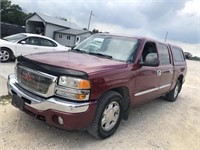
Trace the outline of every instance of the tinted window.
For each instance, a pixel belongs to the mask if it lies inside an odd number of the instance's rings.
[[[41,46],[55,47],[56,45],[57,44],[49,40],[41,38]]]
[[[26,44],[33,45],[39,45],[39,38],[35,37],[29,37],[25,40]],[[23,41],[24,41],[24,40],[23,39]]]
[[[159,46],[159,52],[160,64],[166,65],[164,64],[170,64],[170,59],[168,47],[164,44],[159,43],[158,48]]]
[[[179,48],[173,47],[172,50],[173,56],[175,61],[184,61],[185,60],[181,49]]]

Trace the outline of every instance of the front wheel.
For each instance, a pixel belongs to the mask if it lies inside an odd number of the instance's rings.
[[[11,54],[10,50],[6,49],[0,49],[0,61],[3,62],[7,62],[11,60],[12,52]]]
[[[176,101],[177,98],[181,88],[181,82],[178,80],[175,86],[170,92],[165,95],[165,98],[169,101],[173,102]]]
[[[87,130],[90,134],[97,138],[103,139],[107,138],[113,134],[114,134],[118,127],[121,121],[122,117],[122,109],[123,111],[122,104],[122,100],[123,100],[122,96],[118,93],[114,91],[108,91],[99,99],[99,103],[98,103],[95,116],[91,125]]]

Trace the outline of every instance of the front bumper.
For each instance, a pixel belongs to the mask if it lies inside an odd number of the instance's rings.
[[[12,74],[8,76],[8,80],[7,84],[8,88],[8,91],[10,95],[16,94],[16,95],[24,100],[24,111],[29,114],[52,125],[57,126],[62,128],[73,129],[79,129],[86,128],[91,122],[93,118],[95,111],[96,106],[96,102],[92,102],[78,103],[66,101],[62,99],[57,97],[43,98],[29,92],[20,87],[17,80],[15,75],[13,74]],[[62,118],[64,122],[62,125],[55,119],[59,117],[58,116]]]

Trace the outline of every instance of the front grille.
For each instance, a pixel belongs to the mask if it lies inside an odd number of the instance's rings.
[[[53,78],[49,76],[44,74],[45,73],[38,72],[28,68],[21,66],[17,66],[16,73],[17,71],[17,78],[19,85],[23,86],[22,87],[32,91],[35,93],[47,94],[48,91],[50,86],[53,82]]]

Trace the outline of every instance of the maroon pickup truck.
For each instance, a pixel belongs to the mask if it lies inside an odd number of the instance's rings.
[[[12,105],[32,116],[49,124],[61,128],[72,130],[86,129],[92,135],[98,138],[104,139],[112,135],[118,127],[122,119],[128,119],[129,109],[133,106],[141,104],[161,96],[164,96],[167,100],[172,101],[176,100],[184,82],[187,68],[183,50],[179,47],[145,38],[137,37],[129,37],[106,34],[95,34],[84,41],[69,51],[58,52],[40,53],[17,57],[15,73],[8,76],[8,90],[12,97]]]

